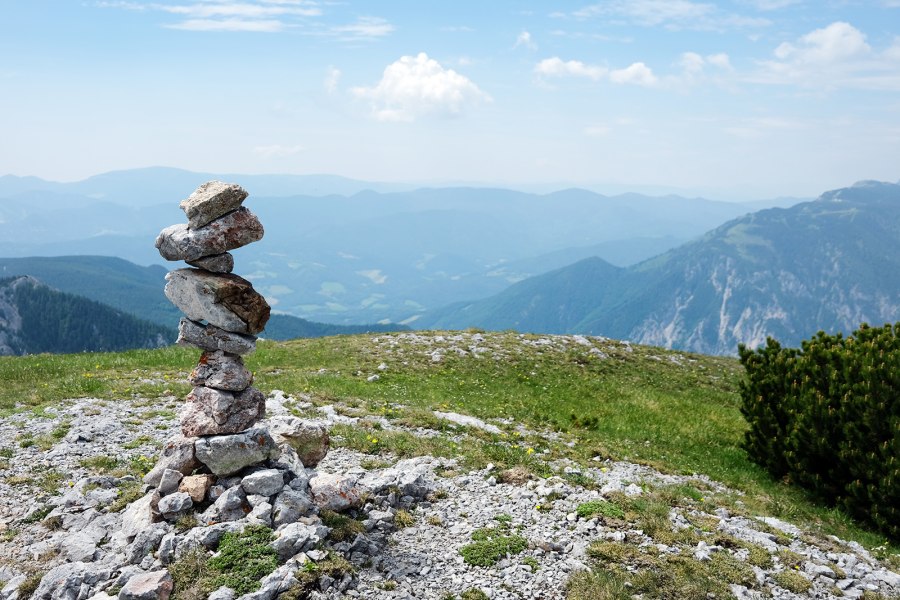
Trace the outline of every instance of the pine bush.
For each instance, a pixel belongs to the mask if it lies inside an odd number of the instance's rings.
[[[750,425],[743,444],[750,457],[773,475],[801,485],[826,502],[841,506],[856,517],[870,522],[894,539],[900,539],[900,325],[871,327],[864,324],[849,337],[821,333],[803,342],[800,349],[784,348],[771,337],[765,346],[754,351],[740,345],[739,356],[748,376],[740,385],[741,411]]]

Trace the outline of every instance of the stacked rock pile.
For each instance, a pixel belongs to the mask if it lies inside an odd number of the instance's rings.
[[[203,351],[198,364],[188,378],[193,387],[180,418],[181,435],[168,440],[157,464],[143,480],[154,489],[147,502],[155,519],[173,521],[193,511],[199,515],[201,523],[221,523],[250,517],[256,522],[277,527],[298,518],[311,508],[305,467],[314,467],[325,455],[328,445],[327,430],[321,425],[287,416],[272,420],[271,428],[256,426],[265,414],[265,395],[252,385],[253,377],[241,358],[255,350],[257,337],[269,319],[270,307],[250,282],[232,273],[234,261],[230,251],[261,239],[265,231],[256,216],[242,205],[248,194],[238,185],[214,181],[204,184],[180,204],[189,221],[163,229],[155,244],[166,260],[183,260],[194,267],[175,270],[167,274],[166,295],[186,316],[180,322],[178,344],[198,347]]]

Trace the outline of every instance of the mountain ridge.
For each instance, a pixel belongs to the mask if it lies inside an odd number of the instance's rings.
[[[415,322],[419,328],[476,326],[491,329],[515,328],[542,333],[580,333],[609,336],[652,345],[716,354],[735,354],[738,342],[756,347],[770,335],[793,345],[820,329],[852,331],[863,321],[881,323],[900,319],[900,185],[882,182],[860,182],[851,187],[828,191],[816,200],[785,209],[776,207],[739,217],[678,248],[625,269],[607,272],[608,280],[601,285],[588,280],[588,291],[558,292],[572,287],[586,265],[579,263],[518,283],[490,299],[448,306]],[[570,316],[565,320],[527,306],[528,295],[541,298],[542,303]],[[574,313],[582,317],[573,324]]]

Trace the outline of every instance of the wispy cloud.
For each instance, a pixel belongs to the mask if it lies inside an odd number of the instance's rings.
[[[649,27],[661,26],[672,30],[714,30],[721,31],[739,28],[762,27],[772,24],[768,19],[747,16],[724,11],[717,4],[684,0],[606,0],[582,8],[573,12],[570,16],[580,19],[602,18],[607,19],[617,19],[623,22]]]
[[[564,61],[558,57],[549,58],[541,60],[534,68],[535,73],[541,76],[552,77],[578,77],[590,79],[596,81],[601,80],[608,72],[608,68],[598,65],[592,65],[576,60]]]
[[[304,151],[305,147],[301,145],[297,145],[287,146],[275,144],[276,145],[257,146],[252,149],[252,153],[265,159],[283,158],[295,155]]]
[[[332,66],[329,66],[324,82],[324,88],[328,94],[333,94],[337,92],[339,82],[342,74],[340,70]]]
[[[332,27],[329,31],[340,39],[347,41],[351,41],[370,40],[386,36],[394,32],[396,28],[385,19],[378,17],[364,16],[358,18],[356,22],[350,24]]]
[[[614,70],[610,71],[609,76],[611,82],[619,84],[628,84],[645,86],[649,87],[654,85],[659,81],[651,69],[642,62],[636,62],[623,69]]]
[[[168,4],[147,2],[113,1],[98,2],[94,5],[103,8],[114,8],[137,11],[160,12],[180,17],[182,19],[162,25],[167,28],[194,31],[232,31],[273,33],[299,26],[305,19],[322,16],[322,10],[317,2],[309,0],[246,0],[240,1],[213,0]]]
[[[374,118],[383,121],[412,121],[424,116],[459,116],[467,106],[490,101],[490,97],[469,79],[451,69],[447,69],[422,52],[415,56],[404,56],[386,67],[380,81],[372,87],[356,87],[350,91],[358,98],[369,101]]]
[[[522,31],[517,37],[516,41],[513,47],[517,48],[521,46],[532,50],[536,50],[538,46],[533,40],[530,32],[526,31]]]
[[[587,64],[577,60],[564,61],[558,57],[552,57],[541,61],[535,65],[534,72],[541,77],[573,77],[584,78],[596,81],[607,79],[614,84],[628,84],[646,86],[652,86],[658,83],[658,79],[647,65],[642,62],[636,62],[622,69],[615,69],[611,70],[604,66]]]

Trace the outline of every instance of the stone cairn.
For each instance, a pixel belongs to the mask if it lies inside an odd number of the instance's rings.
[[[149,503],[155,520],[173,521],[191,512],[207,507],[199,516],[204,524],[238,520],[255,511],[260,523],[273,526],[273,501],[282,500],[275,515],[279,525],[309,509],[304,466],[315,466],[327,452],[328,440],[324,426],[287,416],[272,421],[270,428],[257,426],[265,414],[266,395],[251,385],[254,377],[241,358],[256,349],[256,335],[264,330],[271,308],[250,282],[232,273],[234,261],[230,251],[261,239],[265,231],[256,216],[242,205],[248,194],[240,185],[213,181],[203,184],[181,204],[189,223],[172,225],[161,232],[155,244],[163,258],[173,261],[183,260],[193,267],[174,270],[166,275],[165,295],[186,315],[180,320],[178,343],[203,350],[198,364],[188,378],[194,389],[188,394],[180,419],[181,434],[167,441],[157,465],[143,478],[145,483],[155,488]],[[295,491],[286,484],[296,481]]]

